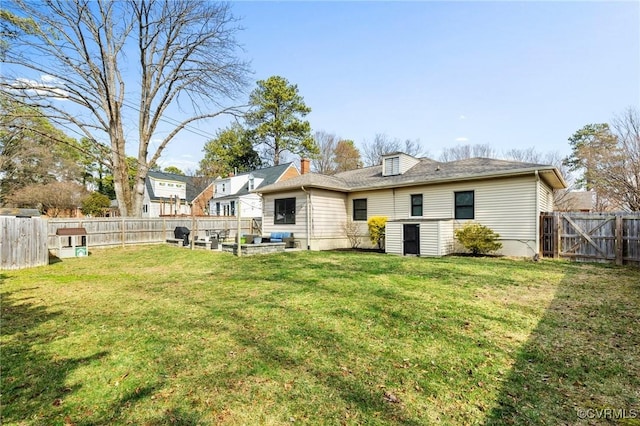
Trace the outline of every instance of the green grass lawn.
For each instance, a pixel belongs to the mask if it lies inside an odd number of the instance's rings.
[[[601,409],[625,409],[629,418],[640,406],[640,270],[629,268],[560,262],[458,257],[431,259],[348,252],[301,252],[238,258],[225,254],[161,246],[96,251],[89,258],[71,259],[44,267],[0,273],[1,307],[1,380],[2,424],[84,425],[105,424],[163,425],[328,424],[599,424],[603,419],[581,419],[578,414],[596,415]],[[638,424],[637,420],[626,418],[622,424]]]

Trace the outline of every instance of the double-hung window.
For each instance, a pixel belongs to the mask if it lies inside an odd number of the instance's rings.
[[[423,195],[421,194],[412,194],[411,197],[411,216],[415,217],[419,217],[423,215]]]
[[[455,219],[474,219],[474,191],[461,191],[454,193],[455,201]]]
[[[295,224],[296,204],[296,198],[286,198],[284,199],[276,199],[274,209],[274,224]]]
[[[353,199],[353,221],[367,221],[367,199]]]

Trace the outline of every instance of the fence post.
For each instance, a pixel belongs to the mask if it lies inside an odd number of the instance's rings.
[[[624,242],[623,237],[623,219],[622,215],[616,215],[615,238],[615,243],[616,265],[623,265],[623,246]]]
[[[190,249],[194,251],[195,241],[196,236],[197,238],[198,231],[197,224],[193,210],[192,211],[192,218],[191,227],[192,231]],[[193,204],[190,206],[193,207]]]
[[[562,215],[558,212],[554,213],[554,218],[556,229],[556,243],[554,249],[554,253],[553,258],[560,258],[560,254],[562,251],[561,243],[562,245]]]

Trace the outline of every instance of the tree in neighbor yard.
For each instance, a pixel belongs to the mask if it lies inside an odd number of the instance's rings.
[[[415,157],[428,156],[428,152],[423,150],[419,140],[414,140],[406,139],[403,144],[399,139],[391,139],[387,134],[377,133],[371,142],[364,141],[362,155],[363,153],[364,166],[374,166],[382,164],[382,157],[383,155],[401,151],[407,154]]]
[[[141,216],[145,180],[148,171],[157,161],[168,144],[191,123],[226,114],[239,114],[238,108],[223,105],[237,96],[246,83],[247,64],[239,59],[236,53],[239,46],[234,37],[238,29],[228,3],[218,3],[202,0],[184,0],[162,1],[54,0],[43,2],[12,0],[6,6],[16,17],[33,19],[35,27],[48,30],[20,34],[8,44],[4,60],[7,65],[0,80],[2,90],[17,95],[25,105],[38,106],[51,121],[76,130],[95,143],[102,141],[108,146],[115,193],[123,216]],[[128,185],[127,143],[136,143],[136,173],[132,186]],[[167,121],[171,108],[178,105],[187,117],[177,120],[174,115],[169,126]]]
[[[254,149],[248,132],[239,124],[235,123],[229,127],[218,131],[215,138],[207,142],[203,147],[204,157],[199,164],[199,168],[197,175],[210,177],[227,176],[233,172],[245,172],[257,169],[261,166],[261,161],[258,154]]]
[[[336,145],[334,152],[335,173],[338,173],[346,171],[353,170],[360,168],[363,166],[360,153],[356,147],[354,141],[350,140],[340,140]]]
[[[174,174],[184,176],[185,174],[182,170],[175,166],[168,166],[161,170],[165,173],[167,173]]]
[[[328,175],[355,169],[362,167],[362,163],[360,158],[360,154],[353,141],[341,139],[334,134],[330,134],[323,131],[319,131],[314,134],[314,139],[319,149],[319,153],[312,160],[312,165],[315,172]]]
[[[614,117],[611,124],[616,135],[618,143],[616,153],[611,159],[610,168],[604,168],[607,186],[610,190],[610,196],[624,209],[632,211],[640,211],[640,111],[636,108],[629,107],[621,114]]]
[[[92,192],[83,198],[82,201],[81,210],[83,214],[92,216],[96,217],[100,217],[104,215],[105,211],[110,207],[110,199],[105,195],[98,192]]]
[[[312,168],[317,173],[331,175],[335,173],[335,166],[334,162],[335,150],[338,142],[338,138],[335,134],[331,134],[324,131],[316,131],[313,136],[315,144],[318,148],[318,153],[311,161]]]
[[[87,191],[84,186],[76,182],[66,181],[54,181],[44,184],[31,184],[24,187],[19,191],[13,192],[7,199],[8,203],[17,207],[32,208],[39,209],[42,213],[52,217],[57,217],[66,210],[72,210],[82,206],[82,200],[87,196]]]
[[[577,184],[588,190],[594,190],[598,198],[598,207],[602,209],[620,209],[630,211],[640,211],[640,115],[637,109],[629,108],[623,114],[616,116],[611,122],[611,126],[607,123],[589,124],[575,132],[569,139],[572,150],[571,154],[565,158],[565,163],[571,171],[580,173]]]
[[[272,76],[267,79],[258,81],[256,89],[251,93],[249,103],[251,107],[245,118],[249,130],[254,143],[263,147],[263,162],[273,165],[280,164],[282,153],[287,152],[303,156],[315,156],[319,151],[311,135],[311,128],[309,122],[302,119],[312,111],[304,102],[303,97],[299,95],[297,85],[291,84],[285,78],[278,76]]]
[[[53,126],[47,118],[36,108],[26,106],[4,93],[0,93],[0,204],[15,201],[14,195],[22,191],[25,187],[43,185],[59,181],[66,181],[80,183],[83,179],[83,171],[78,161],[77,142]],[[31,192],[37,193],[37,189]]]
[[[439,161],[446,162],[460,160],[477,157],[488,158],[497,158],[497,152],[488,144],[467,144],[465,145],[458,145],[453,147],[445,148],[440,156]]]

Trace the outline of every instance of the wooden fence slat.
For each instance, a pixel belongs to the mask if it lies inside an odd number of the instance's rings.
[[[82,225],[87,231],[89,238],[89,244],[91,248],[111,247],[138,244],[154,244],[166,242],[166,238],[173,238],[175,226],[185,226],[191,230],[191,240],[195,237],[209,229],[224,230],[230,230],[230,237],[235,238],[236,228],[236,219],[232,217],[196,217],[194,221],[189,217],[167,218],[94,218],[82,220]],[[65,227],[79,227],[80,219],[50,219],[49,224],[49,248],[57,250],[57,241],[55,234],[57,229]],[[251,233],[253,218],[242,218],[242,233]]]
[[[19,269],[37,266],[48,265],[47,233],[47,220],[39,217],[31,218],[22,218],[16,217],[4,216],[0,218],[0,270],[7,269]]]
[[[565,258],[576,261],[597,261],[640,266],[640,213],[581,213],[574,212],[556,213],[542,213],[543,224],[547,224],[549,232],[541,233],[540,247],[554,247],[553,257]],[[551,257],[550,250],[544,250],[543,255]]]
[[[581,236],[593,246],[602,256],[606,258],[607,254],[596,244],[590,236],[591,233],[597,231],[605,225],[605,224],[612,219],[607,219],[607,220],[591,230],[587,233],[582,230],[580,226],[569,217],[570,216],[562,213],[561,217],[569,222],[574,228],[578,233]],[[566,252],[573,252],[573,250],[579,246],[579,243],[575,243],[570,249],[566,250]]]

